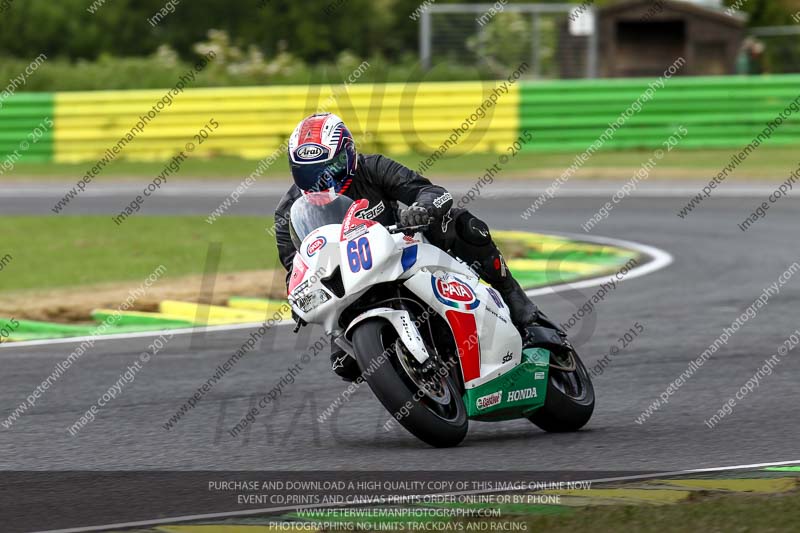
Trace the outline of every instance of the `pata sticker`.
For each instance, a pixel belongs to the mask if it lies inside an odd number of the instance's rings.
[[[469,285],[455,276],[448,276],[444,277],[431,277],[433,291],[437,299],[444,304],[450,307],[465,310],[471,310],[477,308],[480,302],[477,298],[475,293]]]

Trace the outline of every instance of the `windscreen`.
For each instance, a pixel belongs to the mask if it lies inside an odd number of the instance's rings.
[[[303,239],[310,233],[320,227],[331,224],[341,224],[353,200],[343,195],[333,196],[329,193],[311,193],[303,196],[296,200],[292,206],[290,213],[290,234],[295,247],[298,250]]]

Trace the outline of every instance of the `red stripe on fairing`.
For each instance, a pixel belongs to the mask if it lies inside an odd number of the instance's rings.
[[[304,278],[308,270],[308,267],[300,256],[299,252],[296,252],[293,262],[293,267],[289,282],[288,291],[289,294],[299,285]]]
[[[357,218],[355,214],[369,207],[369,201],[366,199],[359,199],[350,206],[343,220],[341,228],[340,239],[343,242],[348,240],[346,236],[350,230],[360,225],[363,225],[368,228],[378,223],[372,220]]]
[[[465,383],[480,377],[480,349],[478,339],[476,318],[473,314],[450,310],[444,312],[453,332],[458,349],[461,366]]]

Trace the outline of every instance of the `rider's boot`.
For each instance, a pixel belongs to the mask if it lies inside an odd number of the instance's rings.
[[[528,326],[536,323],[541,313],[539,309],[527,296],[517,281],[509,274],[507,277],[499,282],[491,283],[492,287],[498,291],[505,302],[508,306],[512,322],[518,329],[523,330]]]
[[[564,348],[571,349],[571,345],[564,330],[548,318],[527,296],[516,280],[509,274],[502,282],[492,285],[501,295],[508,306],[513,323],[521,333],[523,341],[523,346],[532,346],[545,347],[554,352],[563,353]]]
[[[330,357],[332,370],[345,381],[349,382],[353,382],[360,376],[361,372],[358,364],[353,357],[348,354],[332,341],[331,344],[331,353]]]

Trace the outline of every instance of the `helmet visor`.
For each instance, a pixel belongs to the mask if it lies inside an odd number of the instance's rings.
[[[302,190],[308,192],[317,192],[340,186],[347,174],[347,154],[343,150],[338,156],[331,160],[322,162],[301,164],[292,162],[291,168],[295,183]]]

